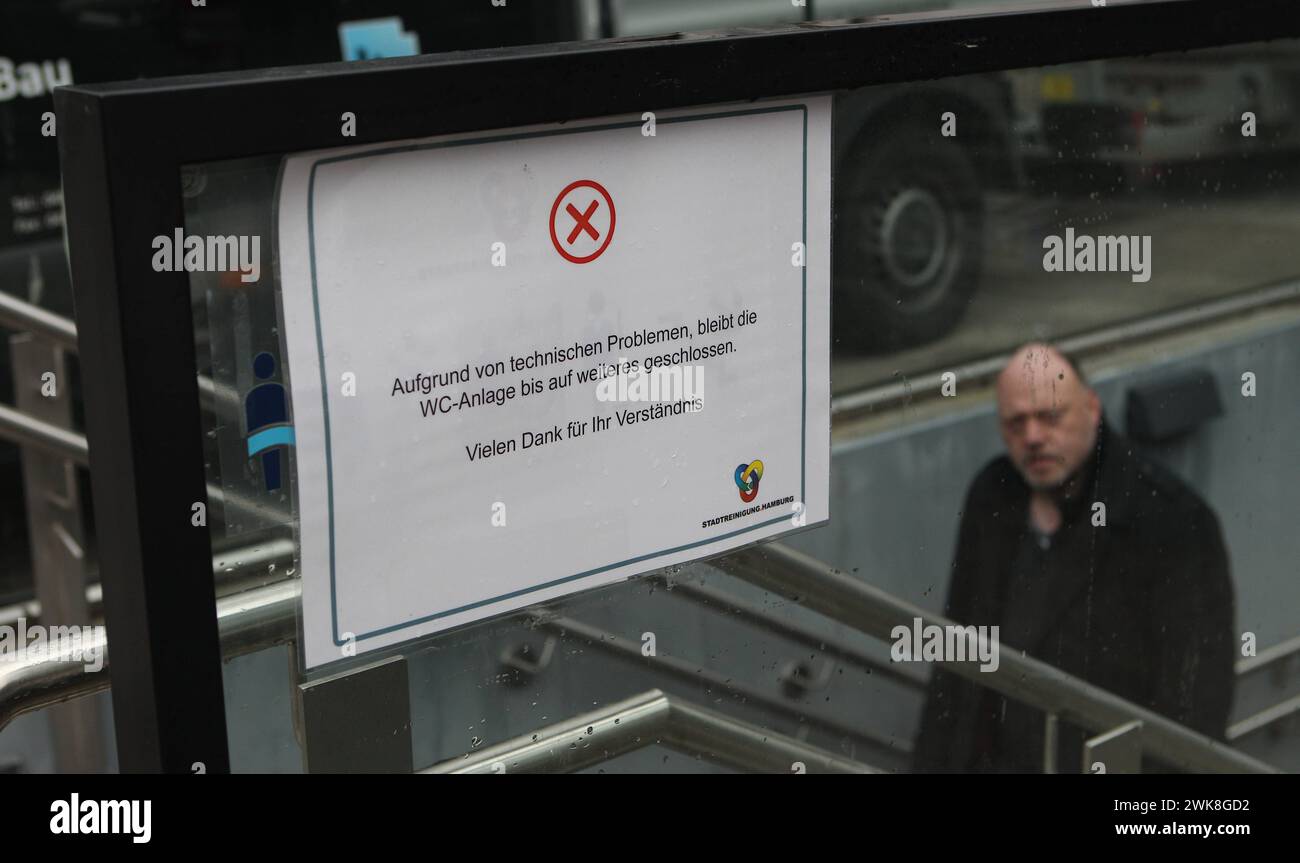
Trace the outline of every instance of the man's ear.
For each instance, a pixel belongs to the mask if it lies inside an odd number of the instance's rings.
[[[1094,426],[1100,425],[1102,409],[1101,402],[1099,397],[1095,390],[1089,388],[1087,391],[1087,399],[1086,404],[1091,416],[1091,421]]]

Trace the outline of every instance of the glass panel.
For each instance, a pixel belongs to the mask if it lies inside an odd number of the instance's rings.
[[[1296,511],[1296,403],[1284,383],[1295,378],[1300,56],[1295,41],[873,88],[835,95],[832,523],[788,543],[884,592],[963,623],[999,628],[999,642],[1221,738],[1230,724],[1295,693],[1294,681],[1274,686],[1251,671],[1250,653],[1298,635],[1291,563],[1300,555],[1287,514]],[[395,650],[407,658],[417,768],[457,758],[650,689],[882,769],[1042,770],[1045,751],[1061,773],[1082,771],[1082,730],[1060,722],[1057,747],[1044,747],[1044,714],[953,678],[930,684],[929,634],[878,638],[751,583],[744,567],[727,558],[677,568],[466,627]],[[258,381],[283,382],[273,244],[261,247],[263,279],[254,286],[218,274],[192,274],[197,347],[217,394],[207,415],[209,480],[226,504],[213,507],[214,566],[222,594],[293,576],[294,461],[288,449],[277,488],[267,487],[266,466],[246,457],[246,403]],[[293,648],[275,647],[226,666],[233,758],[237,769],[300,769],[291,698]],[[271,236],[279,157],[189,167],[184,176],[187,233]],[[586,769],[718,771],[706,754],[650,745]],[[1294,769],[1298,746],[1233,724],[1230,741],[1245,751]],[[1080,352],[1076,365],[1043,350],[1015,353],[1029,340],[1059,340]],[[255,358],[273,353],[277,368],[261,376]]]
[[[1289,279],[1296,271],[1300,248],[1287,241],[1294,198],[1292,154],[1300,143],[1293,44],[1283,43],[1150,58],[1105,61],[860,91],[841,102],[841,116],[859,114],[836,125],[844,155],[836,164],[839,218],[836,244],[837,391],[843,393],[957,366],[1010,348],[1029,337],[1059,339],[1206,303]],[[1079,262],[1100,272],[1081,272],[1071,256],[1059,256],[1060,271],[1047,271],[1045,238],[1076,239],[1081,254],[1091,237],[1117,234],[1146,238],[1130,249],[1107,245]],[[1243,220],[1248,230],[1232,230],[1233,243],[1222,243],[1224,229]],[[931,130],[946,123],[953,136],[935,139]]]

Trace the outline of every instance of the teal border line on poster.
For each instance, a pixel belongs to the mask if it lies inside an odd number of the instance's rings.
[[[501,134],[443,142],[397,146],[320,159],[312,164],[309,177],[307,213],[312,297],[321,384],[327,483],[327,504],[332,630],[335,646],[345,645],[339,632],[335,564],[334,511],[328,389],[324,361],[317,286],[314,229],[314,187],[317,168],[322,165],[400,153],[640,127],[640,120],[575,128],[511,134]],[[789,516],[781,516],[721,535],[628,559],[454,608],[355,635],[356,642],[388,634],[452,615],[593,576],[613,569],[714,543],[787,520]],[[807,104],[797,104],[666,118],[656,122],[661,125],[801,110],[803,114],[803,135],[802,246],[807,256]],[[802,283],[802,339],[801,462],[800,503],[806,500],[807,344],[807,257],[800,270]]]

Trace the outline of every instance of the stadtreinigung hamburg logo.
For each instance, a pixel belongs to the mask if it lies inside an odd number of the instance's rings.
[[[759,484],[763,474],[764,467],[762,460],[755,460],[747,465],[743,463],[737,466],[734,473],[734,480],[742,501],[748,503],[753,501],[758,494]]]

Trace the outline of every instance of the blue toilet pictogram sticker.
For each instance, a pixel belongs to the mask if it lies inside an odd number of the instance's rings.
[[[253,386],[244,399],[245,417],[247,425],[247,447],[250,460],[259,454],[266,491],[274,491],[281,488],[283,449],[294,444],[294,430],[288,420],[285,388],[282,384],[269,380],[276,371],[276,359],[271,353],[263,352],[254,357],[253,366],[255,377],[266,382]]]

